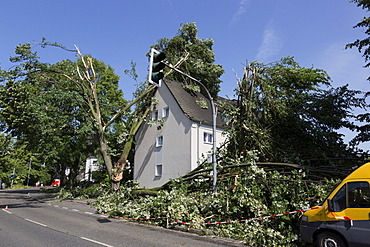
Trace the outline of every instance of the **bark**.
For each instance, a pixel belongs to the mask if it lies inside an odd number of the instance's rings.
[[[108,174],[111,179],[112,176],[112,163],[111,158],[108,152],[108,145],[106,140],[104,136],[104,133],[99,133],[99,139],[100,151],[103,158],[104,163],[106,167]]]

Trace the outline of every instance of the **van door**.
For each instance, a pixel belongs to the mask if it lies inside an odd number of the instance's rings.
[[[351,246],[361,247],[362,246],[370,246],[370,189],[368,181],[355,181],[353,182],[349,182],[343,186],[333,198],[334,210],[335,212],[331,212],[332,216],[337,218],[346,217],[353,220],[340,220],[335,223],[336,227],[347,239],[351,244]]]

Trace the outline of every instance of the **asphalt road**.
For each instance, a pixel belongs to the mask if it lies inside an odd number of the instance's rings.
[[[189,246],[215,247],[218,246],[246,246],[242,244],[234,241],[203,236],[146,225],[108,218],[95,213],[94,209],[87,206],[87,205],[70,201],[57,201],[45,198],[45,195],[34,189],[26,190],[0,190],[0,247],[9,247],[76,246],[80,247],[89,246],[113,246],[138,247],[161,246],[166,247]],[[8,206],[8,210],[4,209]]]

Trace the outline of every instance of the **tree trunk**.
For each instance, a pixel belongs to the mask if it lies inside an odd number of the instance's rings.
[[[99,132],[99,137],[100,151],[103,158],[104,163],[106,167],[110,179],[111,179],[113,174],[112,173],[112,163],[111,158],[108,152],[108,145],[103,133],[100,130]]]
[[[113,179],[111,185],[113,190],[116,191],[118,190],[120,186],[121,180],[117,181],[113,181]]]
[[[118,190],[120,185],[120,183],[123,178],[124,173],[124,169],[126,164],[127,154],[126,156],[125,148],[119,160],[115,163],[114,168],[115,166],[115,172],[112,176],[112,189],[114,190]],[[126,142],[125,147],[126,149],[127,144]],[[131,145],[129,145],[130,147],[131,149]]]
[[[131,127],[129,137],[125,144],[121,155],[119,160],[116,162],[114,166],[115,170],[115,174],[112,175],[112,187],[115,191],[116,190],[120,187],[120,182],[123,178],[124,172],[124,170],[128,156],[131,150],[132,146],[134,142],[135,135],[137,132],[143,121],[145,116],[148,114],[151,109],[150,107],[147,107],[143,113],[141,118],[140,118],[135,122],[131,125]]]

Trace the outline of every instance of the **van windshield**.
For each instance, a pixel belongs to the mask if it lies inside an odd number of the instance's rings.
[[[333,186],[332,191],[331,189],[330,193],[328,193],[324,200],[319,204],[319,206],[323,206],[324,202],[326,202],[328,198],[333,192],[340,184],[342,181],[339,182]]]

